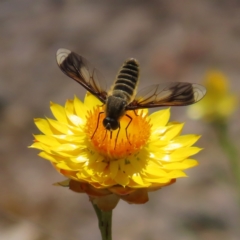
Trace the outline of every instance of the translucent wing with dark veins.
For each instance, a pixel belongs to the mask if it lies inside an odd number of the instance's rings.
[[[98,98],[101,102],[105,103],[107,98],[106,85],[98,70],[89,63],[86,59],[79,55],[66,49],[60,49],[56,52],[56,57],[58,65],[63,72],[68,76],[76,81],[80,84],[87,90]]]
[[[131,110],[145,108],[149,108],[167,106],[183,106],[192,104],[197,102],[202,99],[206,92],[206,90],[203,86],[196,84],[189,83],[183,82],[170,82],[168,83],[164,83],[153,85],[146,87],[138,92],[136,96],[134,101],[127,106],[126,110]]]

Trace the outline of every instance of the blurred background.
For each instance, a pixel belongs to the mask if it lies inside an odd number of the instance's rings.
[[[198,83],[202,82],[208,70],[213,68],[222,71],[227,77],[231,91],[238,95],[240,87],[240,2],[236,0],[204,0],[136,1],[118,0],[112,1],[72,0],[44,0],[40,1],[22,0],[1,0],[0,6],[0,148],[0,239],[9,240],[45,240],[100,239],[96,216],[86,195],[72,192],[66,188],[55,187],[51,184],[65,179],[52,168],[50,163],[37,156],[38,151],[26,148],[32,143],[34,133],[38,133],[32,119],[46,116],[51,117],[49,106],[50,101],[62,104],[76,95],[82,99],[85,93],[84,89],[61,72],[56,63],[55,54],[58,48],[66,48],[81,54],[102,72],[110,86],[122,62],[129,57],[137,58],[141,67],[140,87],[162,81],[184,81]],[[113,212],[113,239],[118,240],[136,239],[141,240],[209,240],[236,240],[240,238],[240,214],[238,194],[228,158],[218,142],[218,137],[209,125],[201,119],[197,121],[190,118],[187,114],[187,107],[172,108],[171,120],[185,122],[183,133],[201,134],[202,138],[196,145],[205,149],[194,158],[199,160],[199,166],[187,171],[189,178],[179,179],[176,184],[150,194],[150,201],[144,205],[131,205],[121,201]],[[239,108],[228,119],[229,137],[238,148],[240,139]]]

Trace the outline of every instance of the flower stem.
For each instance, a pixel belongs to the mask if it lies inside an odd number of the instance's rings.
[[[229,140],[228,131],[228,127],[227,123],[223,121],[224,122],[215,122],[214,125],[217,135],[218,133],[219,142],[223,150],[226,154],[230,162],[233,175],[234,179],[236,183],[238,192],[239,194],[239,201],[240,199],[240,167],[238,153],[237,149],[230,139]]]
[[[112,211],[102,211],[102,210],[98,208],[98,206],[91,201],[91,202],[93,206],[95,211],[98,218],[98,223],[102,238],[102,240],[112,240],[112,229],[111,231],[112,225]]]

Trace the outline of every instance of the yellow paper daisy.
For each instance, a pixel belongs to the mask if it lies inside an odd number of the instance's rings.
[[[148,199],[148,192],[153,191],[173,183],[178,178],[187,176],[183,170],[190,168],[197,165],[197,161],[189,157],[197,153],[202,149],[192,146],[199,139],[199,135],[180,135],[183,125],[182,123],[174,122],[168,122],[170,117],[170,109],[161,110],[149,115],[148,110],[128,111],[128,115],[133,119],[126,132],[125,128],[129,122],[129,118],[124,115],[121,119],[121,129],[117,137],[117,130],[112,132],[106,130],[102,124],[104,118],[104,114],[98,115],[103,111],[101,102],[92,95],[87,93],[83,104],[76,96],[73,100],[68,100],[64,107],[51,102],[51,110],[56,120],[47,118],[45,119],[35,119],[35,124],[42,133],[39,135],[34,135],[35,140],[31,147],[42,151],[38,155],[50,161],[57,170],[68,178],[67,185],[74,191],[87,193],[91,198],[96,200],[99,207],[104,210],[114,208],[119,198],[132,203],[145,203]],[[112,201],[112,205],[108,203]]]
[[[229,82],[227,78],[221,71],[215,70],[209,70],[206,74],[203,85],[207,88],[207,93],[205,97],[199,102],[191,106],[189,106],[188,110],[189,116],[195,119],[201,118],[207,121],[207,122],[224,121],[235,111],[238,105],[239,100],[236,94],[231,93],[229,89]]]

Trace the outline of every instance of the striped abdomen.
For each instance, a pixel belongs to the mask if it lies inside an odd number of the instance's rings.
[[[132,59],[127,60],[120,69],[115,81],[115,82],[112,88],[112,95],[117,97],[124,98],[128,102],[132,101],[135,95],[136,90],[139,78],[139,65],[137,61],[135,59],[131,58]]]

